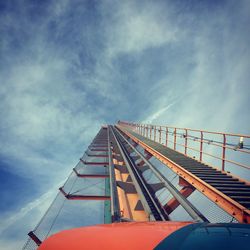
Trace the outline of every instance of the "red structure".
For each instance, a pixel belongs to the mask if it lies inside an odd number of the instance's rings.
[[[189,230],[190,234],[196,230],[203,228],[210,230],[215,227],[213,223],[230,223],[217,226],[225,228],[236,227],[238,231],[243,225],[245,230],[249,230],[250,218],[250,183],[246,180],[250,178],[248,162],[250,150],[249,146],[250,135],[224,133],[193,129],[131,123],[127,122],[119,122],[114,126],[110,125],[102,127],[63,186],[59,188],[59,192],[56,198],[36,228],[29,234],[30,238],[23,249],[39,249],[43,250],[56,249],[80,249],[84,246],[88,249],[148,249],[156,248],[163,249],[171,242],[177,242],[183,231]],[[79,230],[71,228],[83,226]],[[88,227],[93,224],[100,225]],[[72,229],[65,231],[61,229]]]

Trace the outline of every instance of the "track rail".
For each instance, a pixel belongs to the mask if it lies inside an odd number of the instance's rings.
[[[118,125],[117,128],[135,142],[166,165],[181,177],[214,202],[220,207],[230,214],[240,222],[243,223],[250,223],[249,199],[246,195],[250,190],[250,186],[247,184],[222,171],[215,170],[209,166],[203,164],[180,153],[166,147],[161,144],[146,138],[140,135],[126,127]],[[238,198],[234,199],[234,192],[238,193]]]
[[[205,222],[209,221],[203,216],[201,212],[197,209],[181,194],[165,176],[158,170],[144,157],[142,153],[141,153],[126,139],[122,133],[118,131],[120,135],[133,150],[152,171],[159,180],[179,203],[195,221]]]
[[[130,156],[125,146],[124,147],[124,142],[114,127],[111,127],[114,136],[120,150],[122,156],[125,162],[131,177],[133,179],[133,183],[141,199],[142,203],[144,207],[150,215],[150,216],[153,220],[162,221],[169,220],[168,214],[164,211],[157,199],[153,196],[148,187],[146,183],[140,175],[136,167],[134,162]]]

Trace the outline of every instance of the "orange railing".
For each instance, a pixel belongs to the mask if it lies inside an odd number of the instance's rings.
[[[196,158],[201,161],[205,162],[203,158],[212,158],[217,160],[216,165],[221,164],[221,169],[224,171],[226,167],[226,163],[231,166],[238,166],[249,170],[250,168],[245,162],[249,162],[250,156],[250,135],[218,132],[213,132],[211,131],[177,127],[147,124],[143,124],[120,121],[118,123],[123,126],[128,127],[139,134],[144,136],[150,139],[165,145],[186,155]],[[193,156],[194,153],[197,156]]]

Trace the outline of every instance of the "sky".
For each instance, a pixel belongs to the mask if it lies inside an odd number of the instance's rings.
[[[119,120],[172,125],[183,127],[250,134],[250,97],[249,83],[250,75],[250,33],[249,29],[250,17],[250,4],[248,0],[231,1],[195,0],[118,1],[106,0],[101,1],[89,0],[34,1],[28,0],[1,0],[0,5],[0,154],[0,249],[20,249],[26,239],[26,235],[36,224],[55,195],[57,189],[63,182],[100,128],[101,124],[112,124]]]

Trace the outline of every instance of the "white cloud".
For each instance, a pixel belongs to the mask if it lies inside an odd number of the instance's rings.
[[[16,213],[12,215],[8,216],[10,217],[1,218],[0,233],[0,234],[11,226],[15,226],[12,224],[14,224],[23,219],[23,217],[27,215],[28,214],[32,214],[32,210],[38,209],[41,213],[42,212],[48,208],[56,194],[56,187],[54,186],[51,190],[45,193],[40,197],[29,203],[23,207]],[[31,219],[30,224],[31,222],[34,226],[34,222],[41,218],[39,213],[37,213],[38,218],[29,218]]]
[[[161,115],[173,106],[176,102],[173,102],[171,103],[165,107],[160,109],[148,117],[143,121],[141,122],[144,123],[155,123],[153,122],[161,116]]]
[[[3,138],[0,143],[1,153],[6,157],[23,164],[12,165],[9,170],[31,178],[43,175],[47,177],[47,183],[38,183],[45,194],[41,198],[37,198],[0,223],[3,230],[32,210],[43,213],[50,195],[45,193],[45,186],[59,182],[65,177],[106,118],[110,119],[128,117],[136,106],[138,117],[132,118],[138,121],[141,117],[146,122],[197,128],[238,130],[236,132],[248,132],[249,116],[245,113],[249,102],[248,96],[249,62],[249,38],[245,29],[248,2],[244,2],[247,8],[242,7],[235,10],[236,20],[235,25],[241,26],[241,30],[233,29],[229,7],[222,9],[216,13],[207,13],[203,16],[197,17],[199,13],[182,13],[173,3],[161,4],[147,1],[143,3],[131,1],[105,1],[96,7],[96,11],[100,11],[94,19],[85,8],[73,8],[71,1],[62,1],[51,5],[41,21],[31,22],[30,15],[23,5],[18,7],[21,11],[21,18],[7,13],[1,20],[6,30],[12,30],[13,37],[10,32],[5,32],[2,41],[3,62],[8,66],[1,68],[0,110],[2,118],[1,131]],[[130,57],[132,63],[137,60],[137,64],[126,65],[120,69],[117,65],[120,55]],[[163,58],[156,66],[152,57],[141,57],[147,55],[147,51],[157,49],[161,52],[151,56]],[[150,74],[155,75],[153,82],[143,77],[150,68]],[[131,70],[134,66],[135,75],[131,82],[127,83]],[[93,23],[82,21],[82,15],[88,14]],[[18,30],[24,34],[24,42],[13,38],[19,35]],[[12,54],[12,47],[16,43],[21,49]],[[73,16],[67,16],[71,8],[75,10]],[[129,94],[126,88],[126,84],[132,86]],[[161,66],[164,73],[158,75],[158,70]],[[52,25],[56,26],[55,31],[49,32]],[[94,62],[90,68],[89,56]],[[151,102],[140,103],[144,98]],[[1,245],[5,247],[8,243],[1,241]],[[41,210],[37,210],[41,204],[45,204]]]
[[[122,53],[134,53],[141,52],[146,49],[159,47],[178,40],[178,36],[179,36],[177,27],[174,23],[168,16],[170,9],[162,11],[159,5],[146,2],[142,6],[132,1],[126,1],[113,6],[112,11],[115,11],[113,18],[113,22],[111,26],[108,26],[107,32],[108,40],[108,45],[109,43],[107,54],[112,58]]]

